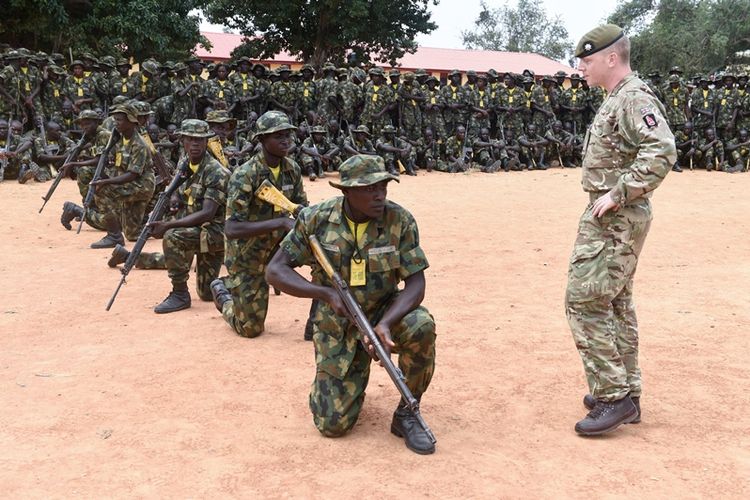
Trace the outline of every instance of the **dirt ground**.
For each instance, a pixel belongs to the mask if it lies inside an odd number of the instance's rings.
[[[374,368],[361,420],[347,437],[327,440],[314,429],[306,402],[314,371],[313,346],[301,338],[309,303],[289,296],[272,297],[264,335],[253,340],[235,336],[211,303],[194,300],[192,309],[160,317],[151,311],[171,288],[165,272],[134,270],[110,312],[104,308],[121,275],[106,265],[110,251],[87,248],[101,235],[88,227],[79,235],[64,230],[58,222],[63,201],[79,199],[73,181],[65,181],[41,215],[37,213],[48,185],[0,183],[4,212],[0,241],[0,489],[4,498],[95,497],[401,497],[701,497],[746,498],[750,495],[750,210],[750,174],[671,173],[654,197],[655,219],[640,262],[635,289],[641,332],[641,361],[644,374],[643,422],[594,440],[576,436],[572,425],[586,414],[581,402],[587,385],[562,309],[566,272],[578,217],[588,199],[580,188],[580,170],[555,169],[546,172],[497,174],[423,174],[390,186],[389,197],[411,210],[419,223],[422,244],[429,259],[426,304],[438,324],[437,366],[433,382],[423,401],[423,414],[438,438],[437,453],[424,457],[410,452],[388,429],[398,397],[382,369]],[[326,182],[306,183],[313,203],[337,193]],[[150,241],[146,249],[160,249],[160,241]]]

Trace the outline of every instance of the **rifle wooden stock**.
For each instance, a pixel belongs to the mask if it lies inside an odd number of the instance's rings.
[[[266,178],[256,191],[255,194],[258,198],[291,214],[295,218],[304,206],[292,202],[267,179]]]
[[[115,130],[113,130],[110,136],[109,142],[99,158],[95,172],[91,182],[92,183],[101,179],[105,165],[107,164],[108,158],[111,151],[121,137],[119,133]],[[85,219],[86,214],[93,201],[95,190],[95,186],[90,185],[83,203],[83,212],[76,234],[79,234]]]
[[[406,384],[404,375],[401,371],[393,362],[384,348],[380,339],[349,289],[347,284],[332,266],[323,248],[315,235],[310,235],[308,239],[314,256],[332,282],[333,286],[344,304],[350,318],[362,335],[367,337],[375,349],[377,357],[382,363],[386,371],[398,390],[403,400],[433,444],[437,443],[436,438],[422,417],[419,408],[419,401],[415,398]]]
[[[151,235],[153,230],[151,226],[152,223],[161,220],[172,195],[177,189],[187,178],[188,163],[186,159],[167,188],[160,194],[154,207],[135,244],[121,270],[122,276],[118,285],[108,303],[105,311],[109,311],[129,273],[135,265],[144,247],[147,240]]]

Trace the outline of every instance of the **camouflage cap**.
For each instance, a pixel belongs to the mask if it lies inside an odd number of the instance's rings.
[[[236,119],[230,116],[226,110],[214,110],[207,113],[205,121],[209,123],[224,123],[232,121],[236,121]]]
[[[23,58],[27,58],[32,56],[33,55],[31,51],[29,49],[21,47],[18,50],[19,57]]]
[[[361,133],[366,135],[369,136],[371,135],[367,126],[365,125],[359,125],[359,126],[353,129],[352,132],[355,133]]]
[[[96,57],[90,52],[84,52],[81,57],[83,59],[87,59],[93,61],[97,61]]]
[[[237,63],[242,62],[246,62],[252,65],[253,64],[251,59],[247,56],[242,56],[236,60]]]
[[[71,62],[70,67],[71,69],[76,66],[80,66],[83,67],[85,66],[83,62],[80,60],[76,59]]]
[[[174,70],[175,72],[179,72],[184,71],[188,69],[187,65],[181,62],[177,62],[174,66]]]
[[[309,71],[310,71],[313,73],[315,73],[315,71],[312,65],[308,63],[306,63],[301,67],[300,72]]]
[[[330,185],[338,189],[354,187],[364,187],[379,183],[379,182],[392,180],[399,181],[398,177],[387,172],[385,168],[385,164],[382,157],[373,155],[356,155],[351,157],[341,164],[339,168],[340,182],[329,181]]]
[[[373,75],[385,76],[384,75],[384,70],[380,67],[373,67],[368,70],[368,74]]]
[[[22,57],[18,51],[16,50],[11,50],[6,53],[3,56],[5,60],[10,60],[19,59]]]
[[[401,74],[399,70],[395,68],[393,68],[389,70],[388,75],[391,76],[400,76]]]
[[[563,70],[560,70],[556,72],[554,76],[557,77],[567,77],[567,73]]]
[[[575,50],[575,57],[580,58],[586,57],[598,52],[612,45],[624,36],[624,32],[622,28],[614,24],[606,24],[593,29],[585,34],[580,40]]]
[[[129,103],[124,103],[119,105],[112,108],[109,113],[110,116],[120,113],[124,114],[128,120],[132,123],[138,123],[138,115],[136,109]]]
[[[556,81],[553,77],[548,75],[544,75],[542,78],[542,82],[547,81],[552,83],[556,83]]]
[[[264,73],[267,71],[267,67],[260,63],[255,63],[252,68],[252,70],[258,69],[258,68],[262,69]]]
[[[255,125],[255,132],[252,138],[253,140],[260,136],[270,134],[284,130],[296,130],[297,128],[290,121],[288,116],[283,112],[273,110],[275,111],[268,111],[259,117]]]
[[[154,61],[149,60],[142,63],[141,68],[142,70],[152,74],[157,74],[159,69],[159,68],[158,64]]]
[[[51,59],[57,63],[59,62],[63,62],[65,61],[65,57],[60,53],[52,53],[50,57]]]
[[[186,119],[182,121],[179,129],[175,131],[176,135],[203,138],[213,137],[215,134],[210,128],[207,122],[199,119]]]
[[[290,69],[289,65],[283,64],[285,65],[280,65],[276,70],[279,74],[285,72],[291,73],[291,67]]]
[[[492,68],[487,71],[487,75],[492,76],[490,77],[496,78],[498,77],[498,73],[494,68],[493,70]]]
[[[430,75],[425,82],[425,83],[432,82],[439,83],[439,80],[434,75]]]
[[[722,77],[722,80],[729,78],[733,80],[736,80],[736,78],[734,74],[730,72],[726,72]]]
[[[215,63],[209,63],[206,67],[206,71],[210,73],[214,72],[217,66]]]
[[[522,75],[530,77],[534,77],[535,76],[535,72],[532,70],[528,69],[524,69],[524,70],[522,73]]]
[[[326,71],[336,71],[336,67],[333,63],[329,62],[324,64],[323,69],[324,73]]]
[[[381,129],[383,133],[396,133],[396,129],[393,125],[389,124],[387,125],[386,125]]]
[[[101,121],[101,116],[94,110],[88,109],[90,110],[82,110],[75,119],[76,123],[84,120],[92,120]]]
[[[668,77],[668,82],[671,83],[680,83],[681,80],[678,74],[673,74]]]
[[[647,76],[651,78],[661,78],[661,75],[659,71],[653,71],[649,73],[648,74]]]
[[[466,73],[467,77],[472,76],[472,77],[476,77],[477,76],[477,72],[474,70],[468,70]]]
[[[348,74],[348,69],[344,67],[339,67],[338,69],[337,67],[337,72],[339,75],[339,76]]]
[[[117,67],[121,66],[125,66],[132,67],[132,66],[127,58],[119,58],[117,61],[116,65]]]
[[[151,114],[151,106],[148,102],[135,100],[128,103],[135,111],[138,116],[146,116]]]
[[[458,70],[458,69],[454,69],[450,71],[448,75],[450,77],[456,75],[461,75],[461,71]]]
[[[424,68],[417,68],[414,73],[416,77],[426,76],[430,76]]]
[[[569,77],[571,81],[575,80],[580,81],[582,80],[581,76],[577,73],[574,73]]]
[[[415,78],[415,74],[411,72],[407,72],[402,75],[401,75],[404,82],[407,83],[413,82]]]
[[[61,76],[66,74],[66,73],[65,69],[61,67],[54,64],[53,64],[48,67],[49,71],[56,75]]]
[[[317,133],[324,134],[326,133],[326,129],[322,126],[318,125],[312,128],[310,132],[313,133]]]
[[[200,58],[195,55],[192,55],[183,61],[183,62],[188,65],[195,62],[203,64],[203,62]]]

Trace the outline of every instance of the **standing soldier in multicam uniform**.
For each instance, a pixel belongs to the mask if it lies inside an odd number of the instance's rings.
[[[269,282],[282,291],[295,296],[315,299],[320,303],[313,318],[313,339],[316,355],[316,374],[308,402],[316,428],[326,437],[341,437],[354,427],[361,411],[369,378],[372,347],[347,317],[342,301],[312,254],[308,240],[310,234],[317,237],[335,268],[348,283],[350,289],[387,351],[398,350],[398,365],[405,377],[405,383],[419,401],[428,387],[434,371],[435,347],[435,322],[428,310],[421,305],[425,292],[425,270],[429,265],[420,244],[417,224],[409,211],[386,199],[388,182],[397,178],[386,172],[382,158],[367,156],[354,156],[341,165],[341,181],[329,183],[344,194],[302,211],[293,229],[281,242],[281,249],[271,261],[267,274]],[[408,449],[420,454],[434,453],[435,446],[402,400],[393,414],[390,432],[404,439]],[[293,268],[305,265],[312,266],[312,283],[301,277]],[[404,283],[403,290],[397,289],[400,282]]]
[[[294,221],[284,213],[257,197],[255,192],[265,180],[269,181],[290,200],[295,203],[306,205],[307,199],[303,186],[300,167],[286,156],[292,144],[291,135],[296,128],[284,113],[277,111],[268,111],[258,119],[254,139],[258,139],[262,145],[262,150],[233,172],[227,188],[227,210],[225,227],[226,245],[225,264],[229,273],[227,277],[214,280],[210,285],[215,305],[227,322],[239,336],[254,338],[263,332],[268,307],[269,289],[264,275],[266,266],[285,234],[293,227]]]
[[[640,421],[641,376],[638,361],[638,330],[632,294],[634,273],[652,218],[649,194],[659,186],[676,160],[675,142],[665,118],[664,108],[650,88],[631,71],[630,64],[630,42],[620,27],[610,24],[596,28],[583,36],[576,49],[580,69],[591,86],[602,85],[609,91],[590,128],[584,146],[583,171],[583,189],[589,193],[590,201],[580,220],[578,234],[570,261],[566,297],[566,315],[587,376],[590,393],[583,400],[590,413],[574,427],[581,435],[597,435],[612,431],[622,424]]]

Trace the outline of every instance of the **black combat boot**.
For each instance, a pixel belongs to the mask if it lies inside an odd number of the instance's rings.
[[[19,171],[18,177],[18,181],[20,184],[24,184],[30,180],[34,177],[34,172],[30,166],[26,164],[22,164]]]
[[[586,418],[578,422],[575,426],[575,431],[579,434],[586,436],[591,436],[598,435],[613,431],[622,424],[631,422],[638,417],[638,411],[634,404],[629,396],[626,396],[619,400],[611,402],[603,401],[597,401],[594,407],[589,413]]]
[[[639,402],[641,397],[635,397],[631,396],[631,399],[636,408],[638,412],[638,416],[633,420],[628,423],[636,424],[641,422],[641,411]],[[589,410],[593,410],[596,404],[596,399],[590,394],[586,394],[583,400],[584,406]]]
[[[414,164],[413,160],[408,160],[405,167],[406,173],[407,175],[411,176],[415,176],[417,175],[414,169]]]
[[[63,211],[61,217],[61,224],[68,230],[72,230],[71,221],[74,219],[80,221],[81,217],[83,217],[83,208],[71,202],[65,202],[63,206]]]
[[[232,300],[231,292],[227,289],[224,283],[222,278],[217,278],[210,283],[211,294],[214,303],[218,311],[221,312],[223,311],[223,306],[227,301]]]
[[[186,285],[188,284],[184,283],[177,286],[173,284],[173,289],[169,294],[166,299],[159,304],[154,308],[154,312],[158,314],[170,313],[186,309],[191,307],[191,297]]]
[[[682,172],[683,170],[677,162],[676,161],[672,168],[672,171],[677,172]]]
[[[126,262],[130,254],[130,253],[122,244],[117,244],[114,249],[111,257],[108,261],[108,267],[114,268],[118,265]]]
[[[310,181],[315,181],[317,178],[317,176],[314,170],[314,167],[310,166],[307,170],[307,173]]]
[[[398,437],[403,437],[408,448],[416,453],[425,455],[434,453],[435,446],[410,410],[402,400],[399,404],[393,415],[391,426],[391,432]]]
[[[121,232],[107,232],[107,234],[101,239],[91,244],[89,248],[96,249],[115,248],[118,244],[123,245],[125,244],[124,238]]]

